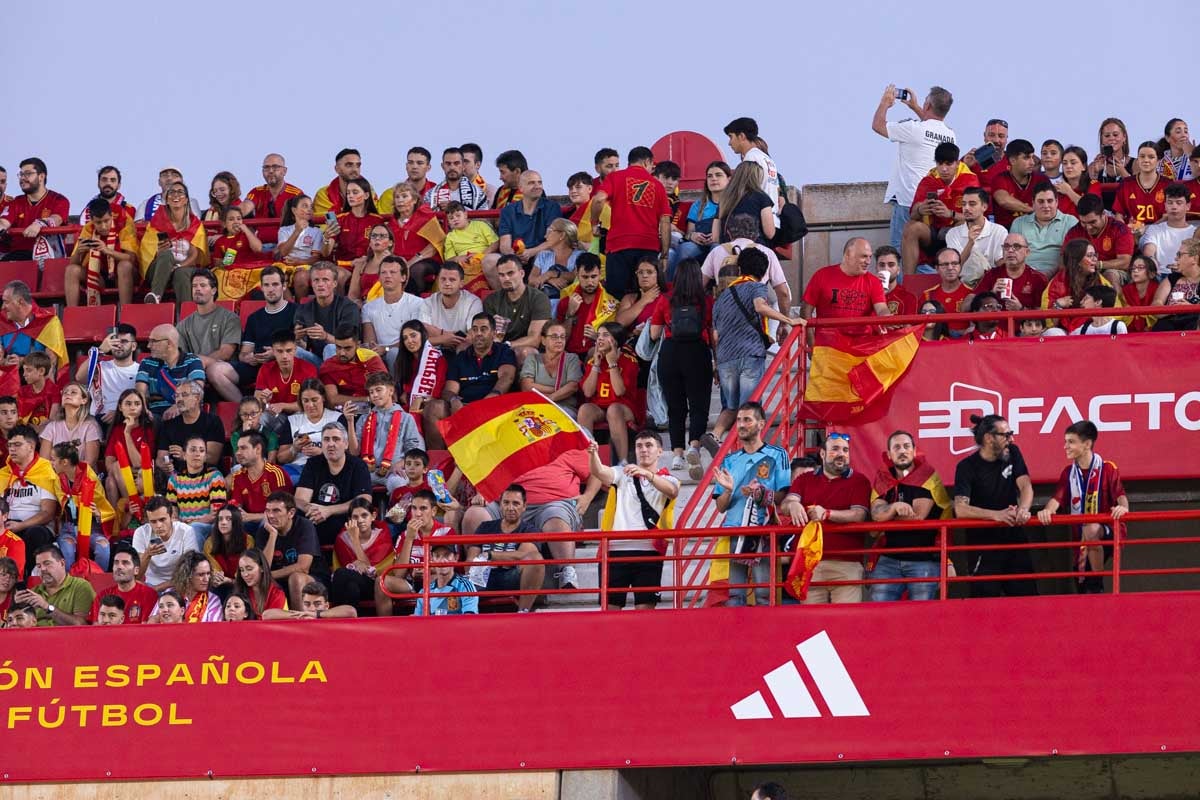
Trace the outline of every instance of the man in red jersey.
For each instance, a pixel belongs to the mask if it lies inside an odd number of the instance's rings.
[[[1009,165],[1008,169],[995,176],[992,182],[992,208],[995,223],[1009,229],[1016,217],[1033,212],[1033,194],[1036,186],[1034,148],[1030,141],[1023,139],[1016,139],[1008,143],[1005,149],[1005,155]]]
[[[251,188],[241,206],[243,216],[247,219],[278,219],[282,217],[286,203],[293,198],[304,194],[300,188],[286,182],[287,168],[284,156],[271,152],[265,156],[262,165],[262,174],[266,184]],[[263,243],[276,243],[279,225],[273,224],[255,226],[255,233]]]
[[[141,624],[148,618],[158,599],[157,592],[147,584],[136,579],[140,572],[141,557],[129,542],[121,542],[113,547],[111,569],[115,583],[97,594],[87,621],[96,625],[100,614],[101,601],[106,597],[115,595],[124,601],[124,624]]]
[[[1001,299],[1006,309],[1012,311],[1038,308],[1048,280],[1039,272],[1026,264],[1025,260],[1029,252],[1029,246],[1024,236],[1018,233],[1009,233],[1002,246],[1003,250],[1002,264],[985,272],[975,288],[976,293],[995,292]]]
[[[69,200],[60,194],[46,188],[47,168],[43,160],[33,156],[20,162],[18,177],[22,195],[12,200],[0,214],[0,252],[3,260],[32,260],[35,243],[44,228],[63,225],[69,216]]]
[[[926,290],[922,297],[922,301],[935,300],[941,303],[947,313],[956,313],[967,310],[963,305],[971,293],[971,289],[961,281],[961,257],[956,249],[948,247],[937,252],[935,263],[941,283]],[[947,324],[952,337],[961,336],[968,326],[965,322]]]
[[[7,171],[4,167],[0,166],[0,215],[2,215],[4,210],[12,200],[13,198],[6,193],[8,181],[8,175]]]
[[[322,217],[332,210],[336,215],[350,210],[345,195],[349,181],[362,177],[362,162],[360,152],[353,148],[345,148],[338,152],[335,161],[335,169],[336,177],[326,186],[318,190],[313,200],[313,217]]]
[[[300,386],[305,380],[317,377],[317,368],[306,360],[297,358],[298,349],[294,333],[289,330],[280,330],[272,338],[270,354],[273,358],[260,367],[255,384],[255,395],[264,405],[268,412],[277,416],[300,413],[299,398]]]
[[[853,237],[844,245],[841,263],[824,267],[814,274],[807,285],[803,298],[803,317],[832,318],[866,317],[871,315],[890,316],[882,284],[877,277],[869,273],[872,251],[869,242],[864,237]],[[848,335],[862,335],[870,329],[865,327],[822,328],[815,332],[814,342],[825,344],[835,340],[834,329]]]
[[[239,436],[235,456],[237,463],[243,468],[232,474],[229,500],[241,508],[244,522],[253,533],[263,520],[268,496],[277,491],[293,492],[293,484],[282,468],[265,460],[266,439],[259,431],[250,431]]]
[[[360,348],[358,328],[352,325],[346,325],[334,332],[335,355],[323,363],[318,373],[319,378],[325,387],[328,408],[336,408],[348,402],[367,403],[366,379],[369,373],[388,371],[380,357],[370,350]]]
[[[658,255],[661,268],[665,269],[670,246],[671,209],[666,190],[650,173],[655,158],[649,148],[640,146],[630,150],[627,169],[612,172],[601,181],[593,194],[590,210],[590,222],[594,229],[600,222],[601,214],[605,206],[610,206],[612,221],[606,235],[607,257],[605,287],[614,297],[621,298],[632,288],[630,279],[637,264],[644,257]]]
[[[993,157],[996,161],[986,168],[981,168],[975,157],[978,148],[971,148],[963,158],[964,163],[975,172],[979,179],[980,185],[990,193],[993,179],[998,175],[1007,170],[1009,166],[1004,154],[1008,139],[1008,124],[1005,120],[994,118],[988,121],[985,127],[984,136],[985,145],[992,145],[995,149]]]
[[[916,190],[910,218],[902,233],[901,247],[905,274],[914,274],[921,259],[921,250],[933,245],[944,246],[946,231],[963,220],[962,210],[963,192],[967,187],[979,185],[979,179],[959,160],[960,150],[953,142],[943,142],[936,147],[934,152],[935,166],[919,183]]]
[[[1119,289],[1128,281],[1129,267],[1135,247],[1134,237],[1129,227],[1119,220],[1104,213],[1103,199],[1094,195],[1086,195],[1078,202],[1079,223],[1068,232],[1064,239],[1064,246],[1075,239],[1086,239],[1092,244],[1101,263],[1100,267],[1104,276],[1115,288]]]
[[[889,245],[882,245],[874,250],[875,266],[875,274],[884,285],[886,302],[891,315],[911,315],[918,313],[918,302],[916,296],[899,284],[898,280],[901,269],[899,252]]]

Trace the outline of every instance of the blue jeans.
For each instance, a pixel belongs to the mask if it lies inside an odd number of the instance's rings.
[[[90,544],[92,559],[103,571],[108,571],[110,564],[110,545],[108,541],[99,530],[99,525],[95,524],[90,539]],[[68,571],[75,562],[77,557],[77,545],[75,529],[73,527],[58,536],[56,543],[63,553]]]
[[[729,584],[736,584],[753,583],[765,584],[754,589],[756,606],[767,607],[770,603],[770,559],[766,557],[760,557],[750,566],[749,562],[739,561],[729,561]],[[728,607],[746,606],[746,594],[749,590],[745,588],[730,588],[729,593],[729,598],[724,605]]]
[[[711,247],[703,247],[685,239],[670,249],[668,256],[668,262],[666,275],[668,283],[673,283],[677,267],[680,262],[687,259],[694,259],[702,263]]]
[[[303,348],[297,348],[296,355],[319,369],[323,362],[322,358]]]
[[[744,402],[748,401],[761,380],[765,369],[765,357],[741,357],[717,365],[723,410],[734,410],[739,408]]]
[[[204,545],[210,534],[213,528],[214,523],[194,522],[189,524],[194,533],[197,550],[202,553],[204,552]]]
[[[892,211],[890,225],[890,242],[891,246],[899,250],[901,246],[902,234],[905,225],[909,222],[911,213],[910,208],[902,206],[894,199],[887,202],[892,206]]]
[[[903,560],[888,556],[879,556],[875,569],[870,574],[871,579],[918,578],[938,578],[940,574],[940,562],[936,560]],[[906,589],[911,600],[934,600],[938,595],[938,582],[918,583],[874,584],[869,586],[869,600],[875,602],[899,601]]]

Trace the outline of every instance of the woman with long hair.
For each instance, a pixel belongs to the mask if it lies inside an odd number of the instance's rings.
[[[264,456],[265,460],[276,464],[279,446],[279,435],[273,428],[267,425],[264,418],[265,406],[262,400],[257,395],[247,395],[240,401],[229,444],[229,453],[236,455],[238,441],[244,433],[251,432],[260,433],[266,441]]]
[[[1159,285],[1154,297],[1153,305],[1177,306],[1186,305],[1200,310],[1200,240],[1191,239],[1183,242],[1178,251],[1175,271],[1169,273]],[[1168,331],[1197,330],[1200,314],[1188,314],[1184,315],[1163,315],[1152,328],[1157,331],[1163,330]]]
[[[446,377],[448,363],[441,350],[430,343],[424,324],[420,320],[412,319],[401,325],[400,350],[392,368],[392,372],[398,391],[398,402],[405,410],[419,418],[428,400],[432,398],[440,398]]]
[[[234,591],[225,601],[224,608],[224,617],[225,621],[252,621],[260,618],[255,614],[248,598],[244,595]]]
[[[158,207],[148,222],[139,247],[139,257],[145,282],[151,287],[143,300],[147,303],[159,303],[168,286],[173,287],[178,302],[191,301],[191,274],[195,269],[207,267],[209,263],[208,239],[200,218],[191,211],[188,188],[183,182],[174,182],[163,190],[164,204]]]
[[[50,459],[53,446],[60,444],[71,444],[78,450],[80,461],[97,470],[101,449],[102,434],[99,424],[90,413],[91,397],[88,389],[83,383],[72,381],[62,389],[60,406],[63,412],[63,418],[48,422],[40,435],[40,457]]]
[[[321,429],[330,422],[338,422],[345,426],[347,421],[341,413],[326,408],[326,398],[323,385],[318,379],[310,378],[301,383],[299,397],[301,412],[288,416],[288,422],[292,436],[292,444],[281,446],[278,456],[279,462],[294,484],[298,482],[301,471],[309,457],[321,455]]]
[[[669,282],[673,281],[679,261],[690,258],[702,262],[717,240],[712,235],[714,223],[718,215],[720,202],[734,172],[726,162],[718,160],[709,163],[706,169],[705,182],[699,198],[691,204],[687,217],[687,228],[683,241],[670,250],[666,277]]]
[[[637,384],[639,363],[636,357],[623,349],[626,337],[625,330],[618,322],[607,322],[598,327],[593,357],[589,359],[580,388],[586,401],[578,410],[579,425],[590,433],[601,419],[606,421],[612,445],[619,463],[627,463],[629,459],[629,429],[638,427],[645,414],[645,408]]]
[[[542,352],[531,352],[522,365],[519,377],[521,392],[538,391],[556,403],[573,418],[577,415],[577,394],[583,374],[579,356],[566,351],[568,332],[565,322],[551,318],[542,328],[541,337]]]
[[[223,605],[219,597],[209,589],[212,575],[212,566],[204,555],[193,550],[185,552],[177,562],[172,576],[171,587],[178,596],[183,610],[182,621],[186,623],[217,622],[223,620]],[[151,614],[151,620],[160,615],[161,597]]]
[[[1092,179],[1101,183],[1115,183],[1132,176],[1133,160],[1129,151],[1129,138],[1125,124],[1119,118],[1111,117],[1104,120],[1099,127],[1098,136],[1100,149],[1095,158],[1088,167],[1089,174]]]
[[[543,290],[551,299],[558,299],[561,291],[575,280],[576,258],[586,250],[580,248],[577,225],[566,218],[558,218],[551,222],[546,231],[545,241],[549,248],[540,252],[535,256],[529,278],[529,286]]]
[[[1076,239],[1065,244],[1062,251],[1062,265],[1047,287],[1043,295],[1042,307],[1048,309],[1065,309],[1079,306],[1086,289],[1094,285],[1112,286],[1098,271],[1099,261],[1095,248],[1087,239]],[[1081,317],[1063,318],[1060,324],[1068,333],[1082,325],[1087,318]]]
[[[1157,263],[1152,257],[1137,253],[1130,262],[1130,280],[1122,287],[1121,294],[1126,305],[1131,307],[1148,306],[1152,305],[1158,288],[1157,273]],[[1143,332],[1153,327],[1157,318],[1152,316],[1134,316],[1129,321],[1129,332]]]
[[[209,201],[210,205],[203,214],[202,221],[224,221],[226,210],[239,207],[242,201],[242,194],[240,184],[237,178],[229,171],[220,171],[213,178],[210,184]]]
[[[387,568],[392,562],[395,551],[387,523],[377,519],[373,502],[369,498],[357,497],[350,501],[347,524],[333,543],[334,570],[331,580],[331,604],[357,606],[361,601],[373,599],[378,572]]]
[[[363,178],[355,178],[347,182],[346,197],[348,210],[336,216],[336,220],[327,224],[324,233],[327,239],[335,242],[333,257],[337,262],[352,262],[356,259],[367,254],[369,247],[369,232],[377,225],[386,224],[386,220],[378,214],[369,181]],[[349,280],[350,274],[346,269],[343,283]]]
[[[231,586],[237,574],[239,562],[243,553],[254,546],[254,539],[245,531],[241,509],[236,506],[227,504],[217,511],[212,532],[204,541],[203,552],[212,566],[212,585],[219,587]]]
[[[1165,190],[1170,181],[1159,173],[1160,154],[1156,144],[1146,140],[1138,146],[1134,174],[1120,182],[1112,207],[1113,215],[1127,224],[1138,234],[1142,228],[1163,218],[1165,214]]]
[[[1190,138],[1187,122],[1178,118],[1172,118],[1165,124],[1163,138],[1156,143],[1162,155],[1160,171],[1168,181],[1187,181],[1194,177],[1189,161],[1197,144]]]
[[[286,594],[279,587],[271,576],[270,561],[261,549],[251,548],[243,552],[239,560],[234,593],[244,595],[249,601],[249,610],[256,616],[263,619],[278,618],[286,618],[288,607]],[[270,614],[274,611],[285,612],[280,614]]]
[[[1061,166],[1062,180],[1053,184],[1058,194],[1059,210],[1068,215],[1078,218],[1077,205],[1082,196],[1089,193],[1101,196],[1100,184],[1092,180],[1087,167],[1088,161],[1086,150],[1076,145],[1071,145],[1063,151]]]
[[[938,341],[948,338],[948,325],[944,322],[931,321],[925,324],[922,338],[926,341]],[[935,299],[928,299],[922,303],[919,310],[919,314],[935,316],[945,314],[945,309],[941,302]]]
[[[656,341],[664,339],[658,361],[658,372],[668,408],[668,423],[673,454],[672,471],[687,468],[693,480],[699,480],[703,471],[700,465],[700,442],[707,428],[713,384],[712,321],[712,297],[704,289],[700,263],[689,259],[678,264],[676,280],[669,297],[662,297],[656,303],[650,322],[650,337]]]
[[[639,336],[642,327],[649,319],[656,302],[668,293],[668,286],[664,272],[660,267],[656,257],[651,254],[642,258],[635,268],[635,290],[627,294],[620,300],[615,315],[615,320],[628,330],[633,337]]]
[[[145,399],[136,389],[131,388],[122,392],[118,399],[114,423],[110,431],[104,453],[106,477],[105,482],[105,493],[115,506],[122,501],[128,502],[128,492],[122,477],[117,455],[117,442],[122,444],[129,459],[136,487],[143,496],[153,495],[153,487],[141,487],[142,462],[141,457],[141,445],[145,443],[152,459],[155,452],[156,437],[154,421],[148,410]]]
[[[278,233],[278,244],[275,251],[276,256],[284,265],[293,267],[292,280],[293,296],[298,300],[308,295],[309,279],[308,268],[323,257],[332,245],[327,245],[322,229],[313,223],[313,201],[308,195],[299,195],[287,201],[284,208]]]
[[[347,295],[350,299],[361,302],[365,300],[373,286],[378,283],[380,267],[384,259],[393,255],[394,238],[390,228],[386,223],[380,222],[371,228],[369,234],[368,253],[353,260]]]
[[[415,188],[406,182],[399,182],[393,189],[393,213],[387,221],[393,235],[393,253],[404,258],[410,266],[409,290],[418,295],[426,292],[441,260],[437,245],[445,235],[437,221],[436,212],[424,205]]]
[[[743,161],[734,171],[720,198],[717,218],[713,225],[713,240],[721,242],[729,241],[729,237],[722,231],[729,217],[739,214],[747,214],[758,221],[759,234],[755,238],[758,243],[769,246],[776,233],[773,202],[768,194],[762,191],[763,171],[760,165],[752,161]]]

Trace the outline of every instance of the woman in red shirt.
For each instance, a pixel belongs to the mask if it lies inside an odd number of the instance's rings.
[[[1122,287],[1122,295],[1125,305],[1133,307],[1153,305],[1153,300],[1158,287],[1157,274],[1157,265],[1153,258],[1140,254],[1134,256],[1130,264],[1130,281]],[[1142,332],[1150,329],[1156,322],[1157,317],[1136,316],[1130,318],[1128,328],[1130,332]]]
[[[673,453],[672,470],[683,470],[686,465],[692,478],[698,480],[703,473],[700,463],[700,441],[707,429],[714,371],[711,337],[713,299],[704,290],[700,263],[689,258],[678,265],[675,284],[670,295],[658,299],[650,319],[650,337],[656,341],[665,337],[658,359],[658,374],[668,407],[668,423]],[[688,434],[686,457],[684,450],[685,426]]]
[[[332,578],[331,603],[335,605],[346,605],[357,606],[361,601],[373,598],[378,571],[386,568],[393,560],[394,548],[387,524],[377,520],[372,501],[364,497],[356,497],[349,503],[349,520],[346,527],[334,541],[334,572]]]
[[[389,225],[380,222],[371,228],[368,237],[368,253],[354,260],[347,293],[348,298],[362,303],[366,300],[372,287],[378,283],[380,266],[384,258],[393,255],[394,238]]]
[[[135,482],[143,495],[147,495],[146,488],[141,486],[141,460],[140,447],[143,442],[147,444],[150,454],[155,453],[155,436],[153,419],[147,409],[144,398],[136,389],[126,389],[119,397],[115,423],[110,431],[104,454],[107,474],[105,482],[105,491],[115,508],[120,499],[128,500],[128,494],[122,477],[116,453],[116,442],[122,442],[129,457]]]
[[[609,322],[601,325],[597,331],[596,344],[593,356],[586,365],[580,391],[587,400],[578,410],[579,425],[591,433],[599,420],[606,420],[610,436],[619,464],[628,463],[629,428],[638,426],[644,415],[644,407],[637,383],[639,368],[638,359],[623,349],[626,337],[624,328],[618,322]]]
[[[245,551],[239,559],[235,591],[250,599],[251,609],[257,617],[263,618],[264,612],[275,610],[286,612],[288,608],[286,596],[271,577],[270,563],[261,549],[253,548]],[[273,615],[279,620],[287,615]]]
[[[405,259],[411,267],[408,290],[416,294],[425,294],[436,271],[433,266],[442,261],[432,239],[444,238],[440,224],[435,231],[432,226],[426,227],[431,221],[436,221],[436,213],[423,204],[414,187],[403,181],[393,188],[393,214],[388,223],[393,235],[393,253]]]
[[[213,571],[211,583],[215,588],[234,581],[238,573],[241,556],[250,548],[254,546],[253,538],[244,531],[242,512],[237,506],[225,505],[216,514],[212,532],[203,544],[203,552],[212,566]]]
[[[336,242],[333,255],[341,266],[343,261],[347,266],[356,259],[367,254],[369,243],[369,231],[375,226],[387,222],[377,212],[370,185],[365,179],[359,178],[349,181],[345,192],[349,210],[337,215],[336,222],[329,223],[325,230],[325,237]],[[344,280],[348,282],[350,275],[348,268],[344,275]]]

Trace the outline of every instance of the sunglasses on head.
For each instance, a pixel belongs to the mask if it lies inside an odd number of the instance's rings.
[[[850,434],[841,432],[829,432],[826,437],[827,440],[842,440],[848,442],[851,440]]]

